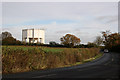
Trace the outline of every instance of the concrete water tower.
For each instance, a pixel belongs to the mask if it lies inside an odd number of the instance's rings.
[[[43,43],[44,45],[45,41],[45,31],[40,29],[23,29],[22,32],[22,41],[28,43]]]

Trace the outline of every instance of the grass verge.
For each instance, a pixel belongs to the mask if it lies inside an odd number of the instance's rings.
[[[81,62],[77,62],[74,64],[66,65],[62,67],[68,67],[77,65],[85,63],[90,62],[96,59],[101,57],[103,54],[104,53],[100,53],[94,57],[84,60]]]

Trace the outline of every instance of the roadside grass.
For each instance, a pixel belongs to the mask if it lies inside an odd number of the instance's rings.
[[[12,73],[23,72],[35,70],[49,69],[54,68],[70,66],[75,65],[81,64],[92,60],[97,58],[101,56],[102,54],[99,53],[99,49],[97,48],[56,48],[48,47],[32,46],[2,46],[2,68],[3,66],[2,71],[4,73]]]
[[[100,53],[94,57],[84,60],[82,63],[84,63],[92,61],[102,56],[103,54],[104,53]]]
[[[66,65],[62,67],[65,67],[73,66],[85,63],[90,62],[96,59],[101,57],[103,54],[104,53],[100,53],[94,57],[84,60],[81,62],[77,62],[74,64]]]

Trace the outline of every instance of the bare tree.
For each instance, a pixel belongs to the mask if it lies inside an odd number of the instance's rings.
[[[97,36],[95,41],[94,42],[97,46],[101,46],[99,45],[103,44],[103,38],[101,36]]]

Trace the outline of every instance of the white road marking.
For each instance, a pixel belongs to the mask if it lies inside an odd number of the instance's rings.
[[[49,75],[45,75],[33,77],[34,78],[39,78],[51,76],[55,75],[57,74],[51,74]]]

